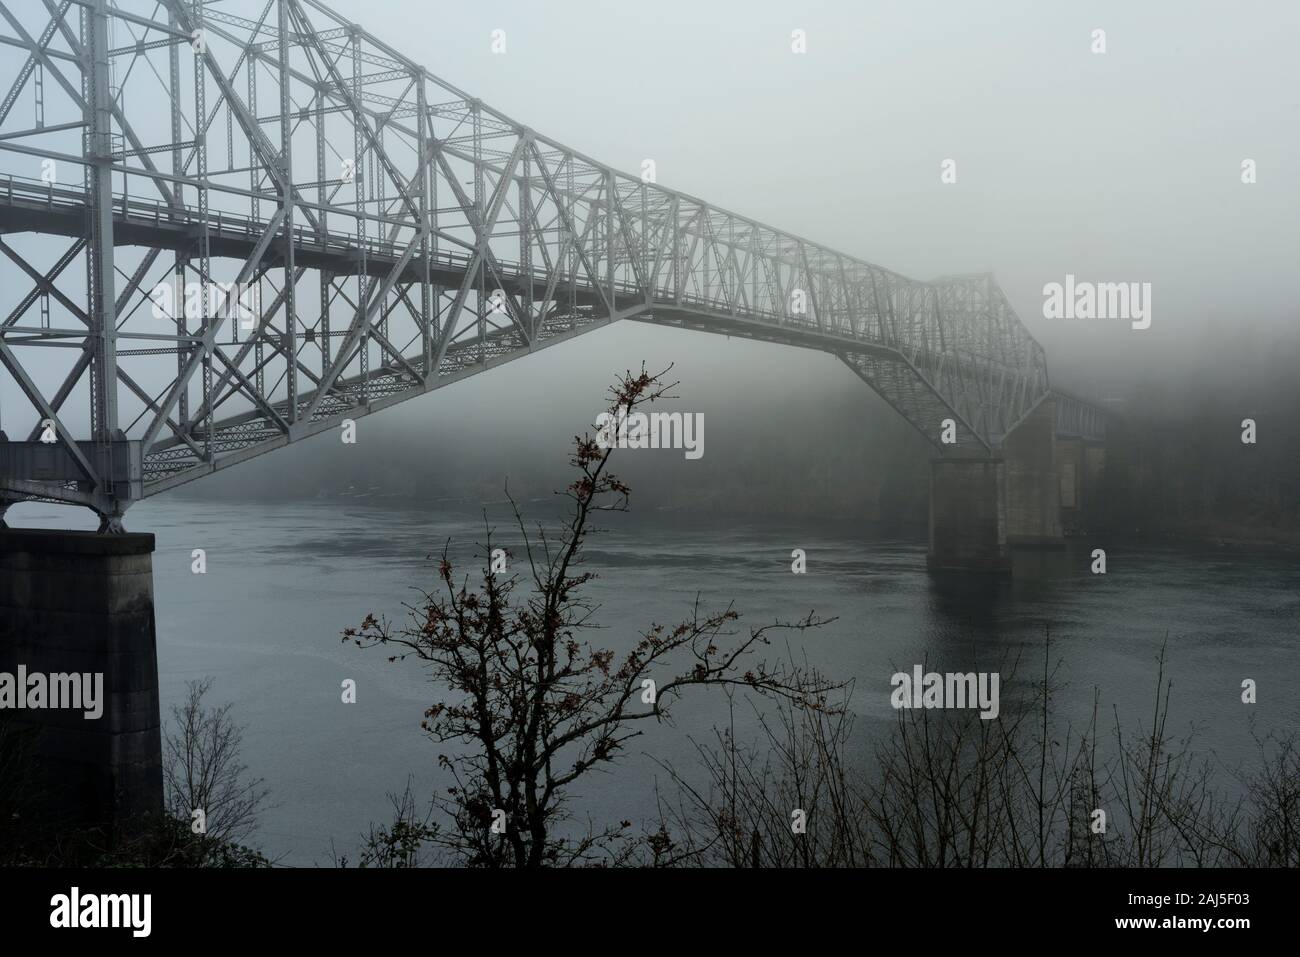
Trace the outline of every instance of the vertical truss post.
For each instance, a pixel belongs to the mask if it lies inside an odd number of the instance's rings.
[[[212,299],[209,211],[209,189],[205,125],[207,113],[206,94],[206,70],[203,56],[197,51],[194,57],[195,143],[194,153],[198,227],[197,248],[199,267],[201,321],[205,335],[215,319]],[[213,412],[215,401],[212,385],[212,349],[205,344],[201,361],[202,405],[204,418],[203,427],[203,447],[205,460],[211,462],[213,455]],[[206,44],[207,40],[204,31],[204,0],[194,0],[194,21],[200,44]]]
[[[652,301],[652,291],[658,275],[652,275],[650,259],[650,236],[648,220],[648,193],[647,184],[643,181],[639,189],[641,205],[640,228],[640,247],[639,252],[641,265],[640,274],[643,278],[645,286],[644,291],[644,299],[647,304]]]
[[[707,307],[712,308],[713,304],[713,299],[711,287],[712,279],[710,267],[710,253],[713,248],[712,225],[712,220],[707,207],[701,209],[701,227],[704,234],[703,241],[704,247],[701,254],[701,295]]]
[[[433,338],[432,331],[434,320],[433,313],[430,234],[432,229],[430,210],[431,179],[435,176],[431,154],[431,135],[426,97],[426,76],[422,68],[414,72],[417,108],[417,147],[418,177],[420,184],[419,204],[420,256],[422,266],[420,276],[420,315],[418,319],[421,336],[421,373],[427,382],[432,375]]]
[[[44,69],[43,64],[38,63],[35,70],[34,79],[35,109],[35,129],[43,129],[45,116],[44,103]]]
[[[616,295],[615,262],[614,217],[616,182],[614,173],[612,169],[606,171],[605,192],[606,204],[604,222],[604,232],[606,263],[606,281],[608,292],[608,309],[610,317],[614,314]]]
[[[360,398],[363,403],[369,400],[369,351],[370,347],[368,303],[369,299],[367,256],[367,239],[365,173],[365,157],[366,147],[363,129],[364,117],[357,111],[352,116],[354,127],[354,157],[353,182],[355,194],[356,222],[356,238],[359,252],[358,263],[358,289],[356,307],[361,329],[358,346],[360,361]],[[362,101],[361,43],[363,35],[359,28],[354,28],[349,34],[352,56],[352,100],[359,105]]]
[[[474,176],[474,229],[476,236],[478,280],[476,284],[477,296],[477,312],[478,362],[483,365],[486,361],[486,335],[487,270],[482,266],[488,245],[484,198],[481,105],[477,99],[471,104],[472,128],[472,145]]]
[[[93,6],[82,10],[83,52],[88,59],[83,68],[83,77],[88,144],[85,169],[89,239],[87,250],[87,284],[89,329],[92,342],[91,391],[92,432],[95,443],[98,495],[112,497],[112,443],[118,433],[116,325],[114,261],[112,171],[112,109],[109,62],[109,0],[94,0]]]
[[[174,37],[168,48],[169,60],[169,89],[172,150],[172,172],[176,180],[174,187],[175,203],[179,207],[184,205],[184,186],[181,181],[184,173],[182,145],[183,130],[180,97],[180,44]],[[182,250],[176,250],[172,274],[174,319],[177,335],[183,338],[188,334],[184,291],[186,256]],[[189,418],[189,397],[187,389],[179,396],[178,411],[179,421],[186,422]],[[183,375],[187,357],[184,347],[179,345],[176,351],[176,373],[178,378]],[[174,30],[180,29],[174,12],[168,8],[168,24]]]
[[[294,246],[295,242],[292,149],[293,119],[290,114],[292,104],[289,83],[289,25],[287,0],[276,0],[278,17],[279,97],[281,145],[279,160],[279,202],[283,212],[284,247],[283,256],[283,305],[286,334],[284,345],[286,356],[287,419],[291,426],[297,422],[299,413],[298,386],[296,287]]]
[[[260,194],[263,187],[262,178],[263,172],[253,137],[248,137],[248,158],[251,196],[250,201],[251,216],[254,223],[260,223]],[[260,51],[258,46],[250,44],[247,59],[247,99],[249,114],[254,117],[258,116],[258,95],[257,74]],[[265,365],[264,346],[265,332],[259,313],[255,327],[254,358],[254,380],[257,393],[265,397]],[[262,280],[260,274],[258,278],[259,294]],[[258,301],[260,312],[261,300],[260,295]]]
[[[316,164],[317,178],[317,200],[320,208],[317,212],[316,229],[318,242],[322,250],[326,248],[328,237],[328,216],[326,209],[328,203],[326,163],[325,114],[324,108],[325,94],[324,89],[316,89],[314,97],[315,113]],[[329,312],[332,289],[332,273],[322,268],[319,273],[320,312],[317,332],[322,359],[321,368],[326,369],[330,364],[330,329]]]
[[[672,225],[671,251],[672,263],[672,281],[675,305],[681,307],[682,301],[684,280],[682,271],[683,249],[685,238],[685,232],[679,223],[679,198],[675,195],[671,198],[669,218]]]
[[[524,139],[525,145],[522,151],[519,202],[519,229],[521,286],[520,301],[523,311],[522,321],[527,331],[529,343],[535,341],[538,333],[537,313],[533,296],[533,261],[532,252],[533,234],[532,230],[533,216],[531,149],[533,142],[531,131],[524,131],[519,134]]]
[[[250,203],[251,217],[254,222],[260,222],[260,164],[254,140],[248,137],[248,156],[251,198]],[[260,51],[257,46],[250,45],[247,58],[247,102],[250,115],[256,117],[258,113],[257,66]]]
[[[576,219],[574,213],[576,207],[573,158],[569,157],[566,164],[565,196],[557,198],[557,206],[565,205],[565,215],[571,228],[565,228],[565,238],[568,245],[566,289],[568,296],[569,329],[575,329],[577,320],[576,313],[578,285],[577,277],[580,255],[578,246],[580,239],[577,233]]]

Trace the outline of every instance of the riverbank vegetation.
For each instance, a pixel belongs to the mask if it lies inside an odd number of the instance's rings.
[[[1177,736],[1168,724],[1171,684],[1164,676],[1164,652],[1158,661],[1149,722],[1141,727],[1122,727],[1117,716],[1106,719],[1099,698],[1088,726],[1078,730],[1062,724],[1054,708],[1058,667],[1045,640],[1041,676],[1034,682],[1003,681],[1027,692],[1027,699],[987,721],[965,709],[900,710],[892,730],[871,745],[864,761],[850,758],[855,724],[847,710],[799,711],[781,706],[760,713],[760,739],[743,745],[724,729],[697,750],[707,778],[702,786],[676,768],[667,768],[672,785],[660,798],[661,828],[649,841],[654,864],[745,867],[1300,867],[1300,756],[1294,735],[1255,734],[1255,771],[1226,770],[1196,750],[1194,736]],[[803,809],[807,832],[795,835],[790,826],[790,808]]]
[[[36,731],[0,720],[0,867],[85,867],[238,868],[271,866],[272,861],[248,844],[270,797],[260,778],[252,777],[240,758],[243,728],[231,718],[232,705],[208,706],[211,679],[188,683],[186,700],[174,707],[163,735],[164,810],[107,825],[88,825],[52,819],[47,812],[46,778],[36,756]],[[194,811],[203,811],[201,827]]]

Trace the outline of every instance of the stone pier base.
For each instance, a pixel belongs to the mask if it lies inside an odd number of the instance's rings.
[[[1001,492],[1007,516],[1007,542],[1011,547],[1022,546],[1064,548],[1065,543],[1061,517],[1061,483],[1058,462],[1058,441],[1055,434],[1055,402],[1049,399],[1039,404],[1004,440],[1000,453],[1006,462],[1005,479]]]
[[[100,535],[69,531],[0,529],[0,673],[17,676],[21,664],[28,676],[102,674],[101,716],[90,720],[82,710],[20,709],[8,705],[0,713],[7,731],[29,739],[34,750],[33,788],[40,791],[42,817],[47,821],[114,825],[146,812],[163,810],[159,700],[152,576],[153,534]]]
[[[933,460],[931,468],[928,566],[934,570],[1009,572],[1011,567],[1006,534],[1006,514],[1000,490],[1004,483],[1005,463],[999,458],[947,458]]]
[[[1011,572],[1011,548],[1065,548],[1062,520],[1062,488],[1055,431],[1055,403],[1049,399],[1041,403],[1006,436],[994,455],[983,457],[946,456],[932,461],[930,491],[930,526],[928,564],[934,570],[989,572]]]

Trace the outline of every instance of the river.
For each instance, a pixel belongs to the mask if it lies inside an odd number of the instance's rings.
[[[832,677],[855,682],[851,705],[866,733],[892,719],[890,676],[920,663],[940,672],[994,667],[1018,651],[1027,652],[1020,672],[1031,679],[1039,666],[1045,626],[1063,663],[1060,707],[1081,723],[1091,712],[1094,687],[1127,723],[1148,721],[1160,647],[1168,637],[1172,731],[1196,731],[1197,748],[1226,769],[1251,762],[1250,719],[1262,730],[1300,728],[1299,555],[1282,551],[1210,546],[1110,547],[1105,576],[1090,573],[1088,550],[1102,543],[1081,543],[1045,567],[1021,567],[1014,579],[936,580],[926,572],[924,541],[880,538],[850,522],[754,524],[675,512],[608,515],[587,554],[602,626],[590,639],[613,649],[627,647],[650,622],[673,623],[686,616],[698,593],[706,609],[734,602],[744,625],[816,614],[837,620],[795,639],[797,652]],[[331,847],[352,857],[368,823],[388,819],[388,796],[411,779],[418,790],[446,784],[436,767],[437,746],[422,737],[418,724],[433,696],[420,667],[340,642],[340,632],[372,611],[396,617],[421,584],[433,584],[429,556],[453,540],[453,557],[463,561],[483,537],[483,518],[464,507],[339,500],[230,502],[162,497],[139,504],[128,513],[128,528],[157,534],[154,564],[160,681],[164,720],[191,679],[213,676],[212,703],[232,701],[234,717],[247,727],[243,755],[251,773],[264,778],[276,806],[265,812],[255,843],[286,864],[330,863]],[[612,772],[593,777],[573,802],[576,812],[597,822],[651,823],[664,761],[690,772],[697,764],[693,745],[728,717],[724,698],[705,690],[677,704],[672,725],[648,727]],[[9,512],[14,526],[58,527],[75,512],[29,504]],[[507,546],[512,541],[506,512],[499,504],[490,510]],[[347,677],[357,681],[357,703],[342,704],[340,686]],[[1241,703],[1241,681],[1257,680],[1258,704]],[[791,574],[791,550],[806,550],[807,574]],[[206,574],[191,572],[193,549],[206,552]],[[525,511],[545,515],[550,503],[524,503]],[[741,733],[755,730],[742,712]]]

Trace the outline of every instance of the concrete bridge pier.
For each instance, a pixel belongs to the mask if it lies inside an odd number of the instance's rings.
[[[153,534],[104,535],[58,530],[2,529],[0,533],[0,672],[10,677],[8,687],[28,705],[35,701],[31,689],[34,674],[46,682],[44,707],[19,707],[16,700],[6,700],[0,717],[17,730],[32,732],[34,747],[32,790],[41,795],[40,819],[48,823],[122,824],[143,813],[163,810],[160,715],[151,558],[154,547]],[[79,708],[52,708],[56,675],[77,676],[79,690],[93,693],[98,674],[97,717],[86,716],[91,703],[83,698]],[[28,688],[16,687],[21,666]],[[70,695],[71,683],[63,678],[63,695]],[[89,686],[79,678],[91,675]]]
[[[1068,534],[1087,532],[1086,511],[1095,508],[1106,463],[1106,450],[1103,443],[1075,436],[1057,438],[1057,457],[1060,479],[1062,520]]]
[[[1011,568],[1006,531],[1006,513],[999,491],[1005,484],[1005,462],[999,457],[940,457],[931,462],[928,567],[937,571],[1009,572]]]
[[[937,571],[1010,573],[1012,565],[1012,548],[1065,548],[1061,516],[1061,484],[1057,466],[1055,407],[1052,399],[1043,400],[1007,435],[995,454],[986,456],[944,456],[931,461],[928,567]]]

